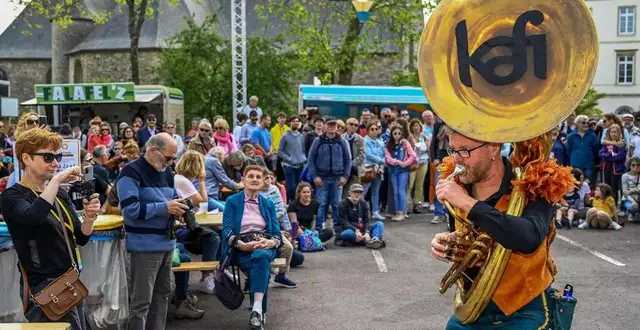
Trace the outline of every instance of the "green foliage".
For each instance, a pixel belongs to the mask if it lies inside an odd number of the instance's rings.
[[[375,1],[370,11],[372,15],[368,22],[361,23],[357,20],[355,10],[350,1],[304,0],[267,0],[265,5],[255,5],[255,11],[267,27],[277,21],[283,37],[288,43],[288,49],[299,61],[300,67],[307,72],[315,73],[324,84],[332,83],[332,76],[338,75],[340,84],[351,84],[351,73],[356,70],[369,70],[372,66],[363,64],[362,60],[371,59],[374,53],[387,53],[389,49],[403,49],[408,43],[418,41],[423,25],[423,6],[420,1],[393,0],[383,1]]]
[[[392,76],[391,85],[394,86],[404,86],[421,87],[421,86],[417,69],[411,69],[406,71],[396,73]]]
[[[601,93],[594,89],[590,88],[581,102],[576,109],[575,112],[578,115],[585,115],[589,117],[595,116],[599,117],[603,115],[603,111],[597,107],[600,99],[604,98],[607,96],[605,93]]]
[[[222,115],[231,124],[233,111],[231,47],[228,40],[223,39],[219,34],[215,16],[209,16],[201,26],[192,20],[187,21],[187,27],[182,32],[167,40],[169,48],[164,50],[161,57],[161,63],[158,74],[161,81],[166,85],[181,89],[185,96],[185,117],[187,124],[196,116],[210,119],[216,115]],[[267,113],[274,114],[280,111],[293,111],[288,106],[295,104],[296,88],[291,82],[295,69],[289,57],[280,54],[279,43],[252,36],[247,42],[247,95],[256,95],[260,98],[259,105]]]

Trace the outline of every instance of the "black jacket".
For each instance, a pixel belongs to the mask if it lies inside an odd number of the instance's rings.
[[[437,159],[441,161],[448,156],[446,149],[442,148],[442,149],[438,147],[439,143],[437,136],[439,131],[447,125],[441,120],[437,119],[434,125],[433,134],[429,150],[429,157],[431,161]]]
[[[369,214],[369,206],[367,202],[362,199],[357,203],[355,205],[348,197],[339,203],[338,212],[338,216],[337,223],[333,226],[337,236],[343,231],[348,229],[357,230],[364,234],[367,233],[371,233]]]

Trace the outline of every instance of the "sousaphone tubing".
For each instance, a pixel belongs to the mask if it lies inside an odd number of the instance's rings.
[[[598,60],[598,42],[594,20],[584,0],[540,0],[520,1],[498,0],[443,0],[436,8],[425,27],[420,44],[418,63],[421,84],[429,102],[438,116],[452,129],[475,140],[497,143],[515,143],[514,155],[524,152],[532,139],[537,139],[546,149],[540,149],[534,158],[514,157],[524,161],[512,161],[514,180],[521,180],[531,163],[547,161],[552,140],[549,132],[573,112],[591,86]],[[454,302],[454,314],[463,323],[474,323],[491,300],[499,284],[512,252],[493,240],[488,234],[478,230],[445,200],[445,204],[456,221],[456,230],[463,231],[468,250],[464,256],[452,259],[454,264],[441,281],[440,293],[444,293],[453,283],[457,286]],[[515,186],[510,198],[507,214],[521,216],[526,204],[525,192]],[[550,245],[556,235],[553,225],[547,237]],[[549,255],[549,270],[555,275],[555,265]]]

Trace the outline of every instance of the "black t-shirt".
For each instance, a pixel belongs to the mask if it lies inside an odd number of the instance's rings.
[[[56,212],[56,208],[40,197],[36,197],[30,189],[20,184],[16,184],[4,191],[0,198],[2,213],[19,259],[26,271],[29,285],[34,288],[46,280],[59,277],[71,267],[71,260],[66,245],[61,223],[54,216],[51,211]],[[58,197],[68,211],[71,221],[67,217],[63,210],[64,220],[68,225],[72,222],[74,230],[67,229],[71,248],[76,259],[75,250],[76,245],[85,245],[89,240],[89,236],[84,235],[81,230],[81,223],[68,195],[61,189],[58,193]]]
[[[306,206],[301,203],[297,200],[293,200],[289,205],[287,211],[289,213],[295,213],[300,226],[302,226],[306,228],[310,228],[315,216],[317,215],[319,204],[316,200],[312,200],[310,204]]]

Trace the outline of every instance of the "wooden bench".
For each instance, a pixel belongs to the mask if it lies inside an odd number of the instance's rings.
[[[172,270],[174,272],[180,272],[203,271],[212,271],[216,269],[219,263],[218,261],[208,261],[204,262],[184,262],[178,267],[173,267]],[[286,258],[276,258],[271,264],[272,267],[284,267],[286,264]]]
[[[4,323],[0,323],[0,330],[67,330],[71,329],[70,323]]]

